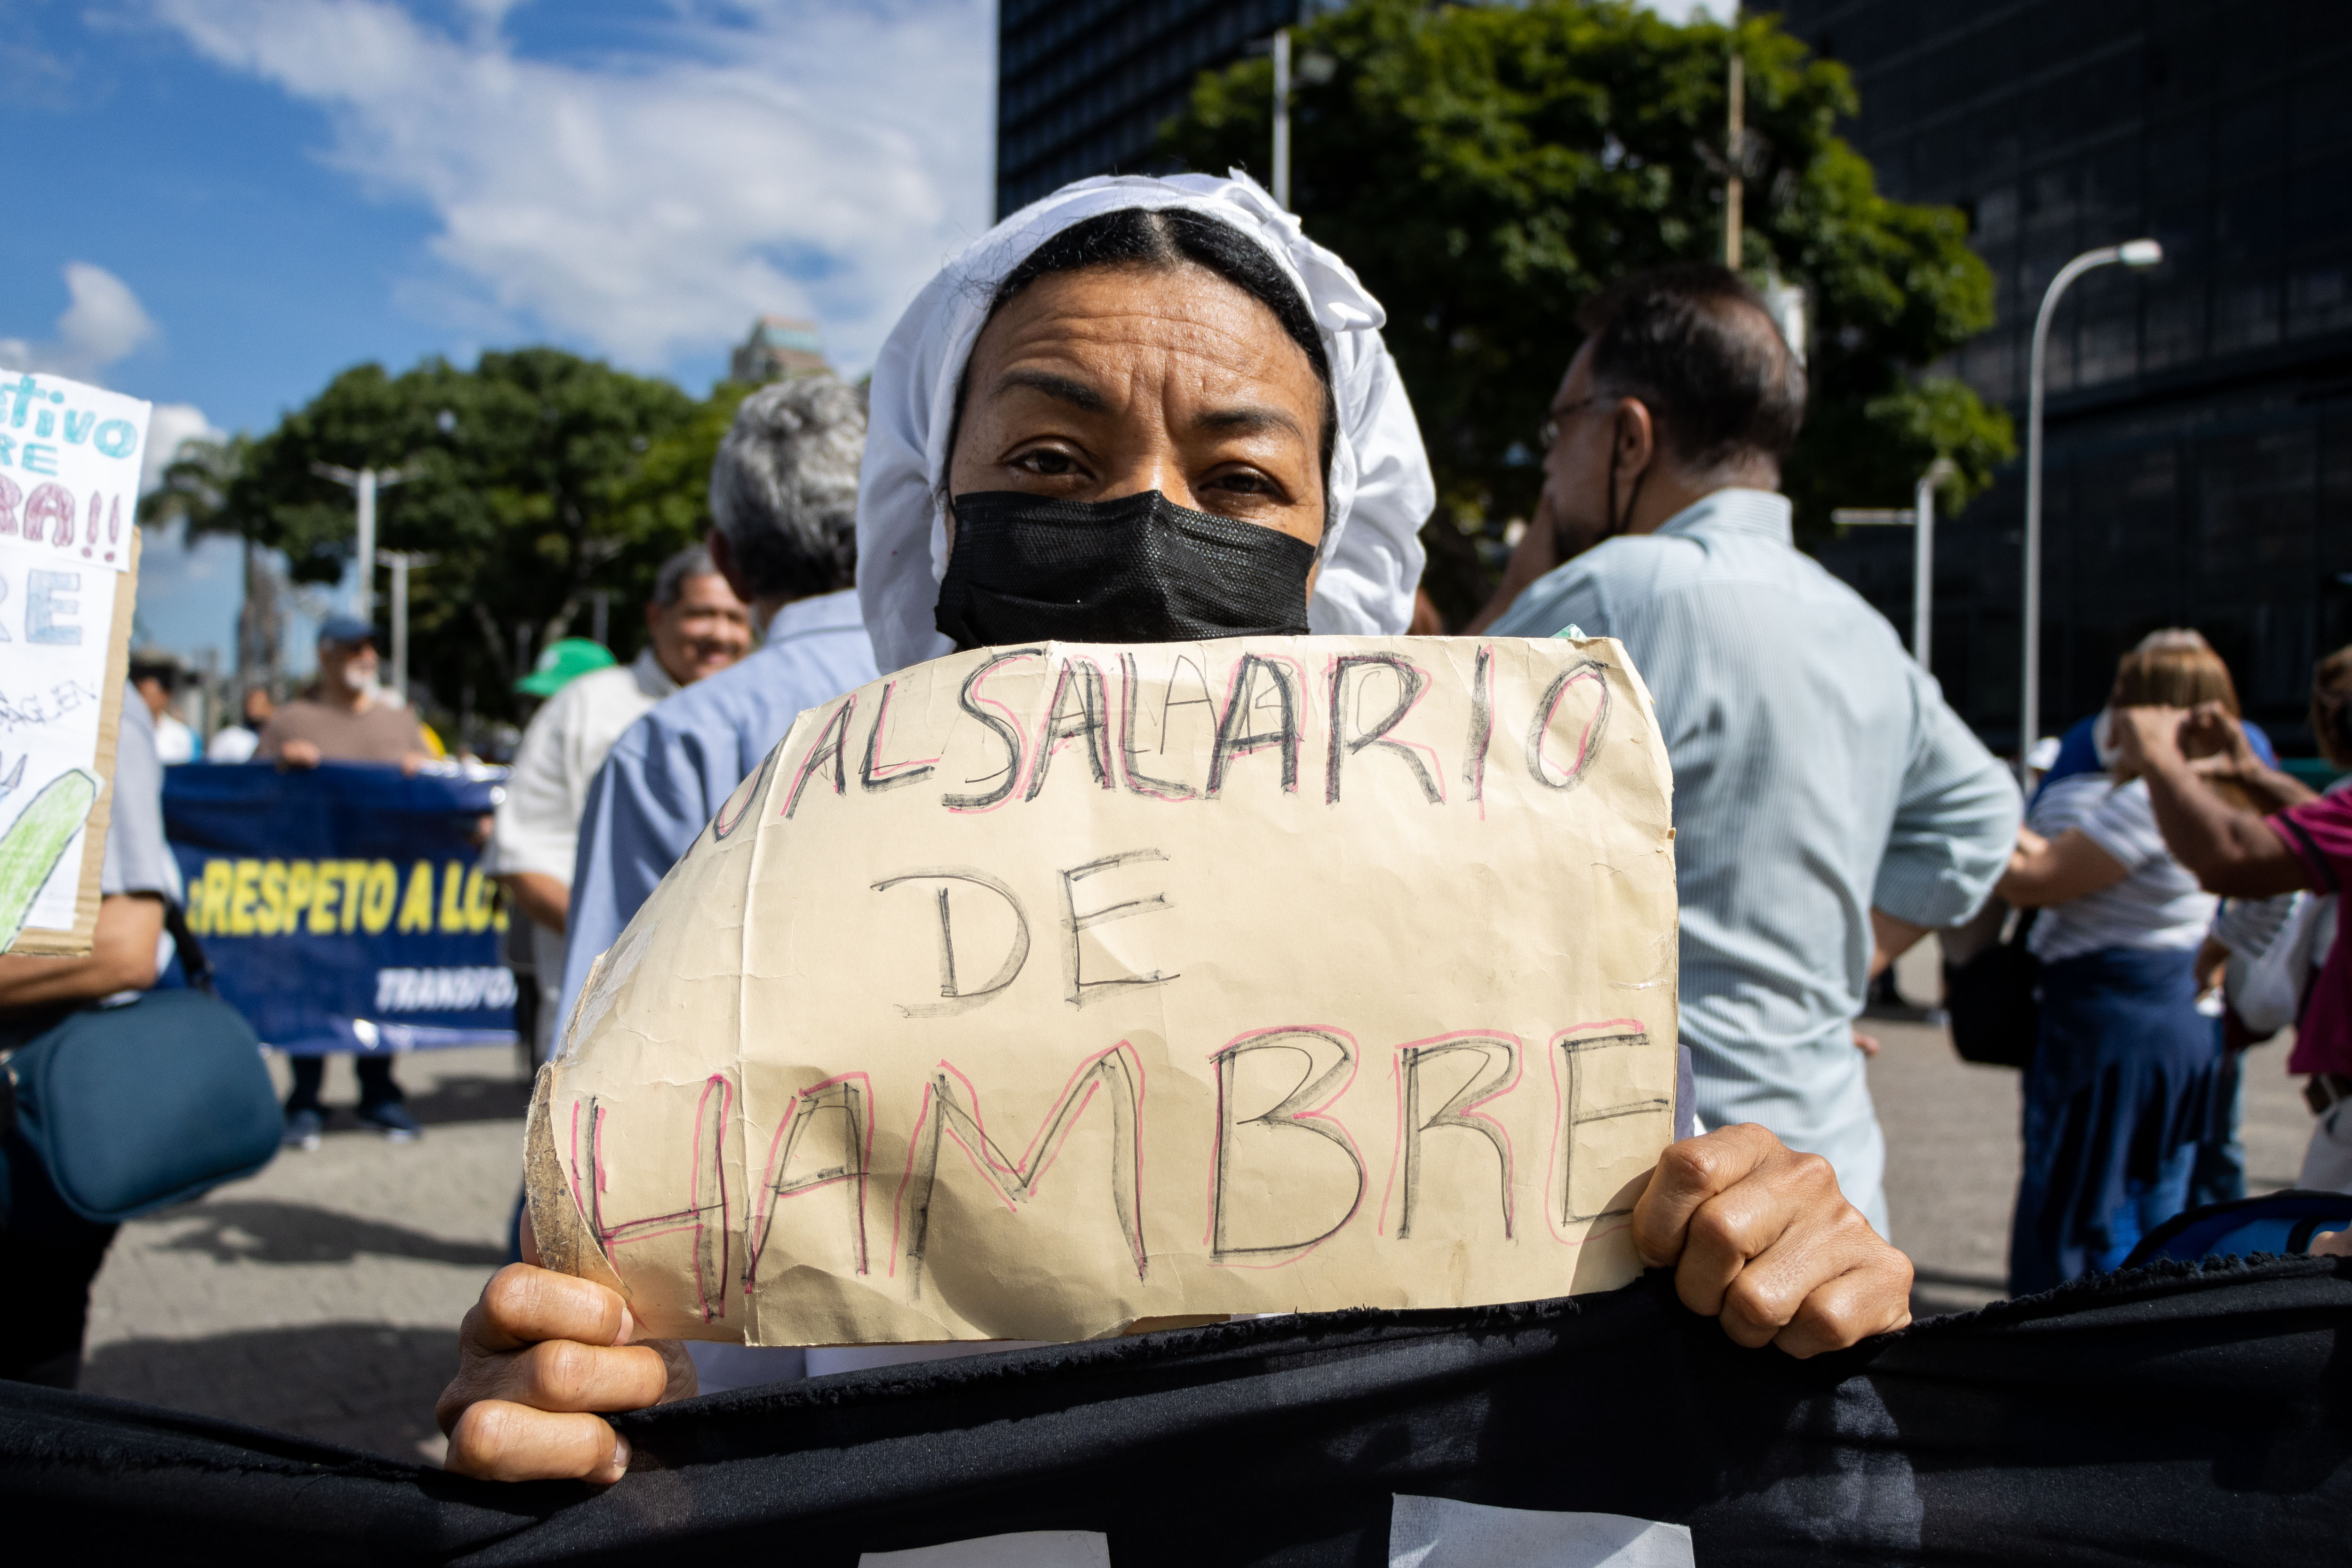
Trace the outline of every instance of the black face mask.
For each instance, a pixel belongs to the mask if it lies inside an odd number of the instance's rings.
[[[1100,502],[1073,502],[1017,492],[980,492],[954,498],[955,540],[935,612],[935,625],[961,649],[1045,640],[1141,643],[1307,633],[1307,583],[1317,556],[1314,547],[1276,530],[1180,507],[1155,490]]]

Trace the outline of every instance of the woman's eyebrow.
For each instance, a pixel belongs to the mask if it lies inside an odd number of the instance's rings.
[[[1259,405],[1211,410],[1199,415],[1192,422],[1195,428],[1214,433],[1249,435],[1277,428],[1286,431],[1303,441],[1307,439],[1305,429],[1289,412],[1278,406]]]
[[[1045,371],[1016,368],[1006,373],[995,385],[996,395],[1015,388],[1027,388],[1090,413],[1109,412],[1109,402],[1097,391],[1081,381]]]

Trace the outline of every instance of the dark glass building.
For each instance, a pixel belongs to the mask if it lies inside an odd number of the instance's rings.
[[[2310,750],[2304,715],[2312,662],[2352,639],[2352,9],[2330,0],[2040,0],[1977,7],[1914,0],[1781,0],[1788,30],[1853,71],[1863,110],[1848,132],[1893,197],[1960,206],[1997,280],[1999,322],[1948,367],[2015,414],[2022,452],[2031,328],[2049,279],[2076,253],[2146,235],[2162,242],[2166,264],[2144,276],[2106,267],[2074,284],[2053,321],[2047,384],[2042,729],[2052,733],[2103,703],[2119,654],[2158,626],[2198,626],[2231,663],[2248,710],[2292,750]],[[2014,745],[2019,710],[2022,462],[1938,535],[1934,669],[1957,706],[1992,744]],[[1907,531],[1859,529],[1821,556],[1906,627],[1912,568]],[[1855,496],[1852,505],[1906,505],[1906,497]]]
[[[1316,9],[1311,0],[1001,0],[996,151],[996,210],[1000,217],[1075,179],[1103,174],[1159,172],[1156,138],[1160,125],[1183,106],[1200,72],[1240,58],[1251,45]]]

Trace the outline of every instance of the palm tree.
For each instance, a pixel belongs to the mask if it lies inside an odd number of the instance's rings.
[[[264,548],[248,536],[230,511],[230,488],[244,468],[252,442],[240,433],[221,440],[193,438],[184,441],[163,472],[157,488],[141,500],[141,521],[150,524],[181,521],[189,542],[210,532],[243,535],[244,596],[237,626],[236,684],[240,693],[258,685],[278,696],[281,673],[280,654],[284,626],[282,584]]]

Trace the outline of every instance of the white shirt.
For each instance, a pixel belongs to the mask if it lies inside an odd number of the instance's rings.
[[[2128,873],[2113,886],[2043,909],[2029,939],[2029,949],[2045,962],[2057,962],[2105,949],[2194,950],[2214,920],[2217,900],[2200,889],[2195,877],[2168,853],[2155,820],[2147,786],[2142,779],[2117,787],[2106,773],[2086,773],[2063,777],[2043,788],[2030,815],[2029,826],[2053,840],[2070,828],[2078,829]]]
[[[257,747],[258,738],[257,731],[241,725],[232,725],[216,731],[205,748],[205,760],[214,763],[235,764],[251,761]]]
[[[152,720],[156,751],[161,763],[166,766],[193,762],[196,754],[194,734],[187,725],[168,712]]]
[[[547,701],[526,728],[494,822],[488,868],[494,874],[541,873],[570,884],[573,871],[579,826],[593,780],[620,735],[659,701],[679,689],[648,647],[628,666],[604,668],[574,679]]]

